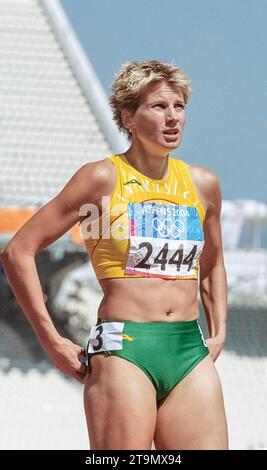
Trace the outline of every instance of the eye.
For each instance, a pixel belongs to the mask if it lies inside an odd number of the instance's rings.
[[[182,103],[176,103],[175,107],[181,110],[185,109],[185,105]]]
[[[162,103],[158,103],[153,106],[154,107],[158,107],[163,108],[166,106]]]

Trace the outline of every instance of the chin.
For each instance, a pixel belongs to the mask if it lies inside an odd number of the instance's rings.
[[[170,151],[170,150],[174,150],[180,145],[180,141],[178,142],[171,142],[167,144],[163,145],[163,148]]]
[[[165,141],[161,142],[161,144],[164,148],[169,149],[175,149],[181,144],[181,140],[179,137],[178,139],[173,141],[167,142]]]
[[[157,153],[159,152],[162,154],[166,154],[166,155],[172,151],[174,151],[180,144],[180,139],[176,140],[178,141],[170,142],[164,142],[160,141],[151,143],[151,150]]]

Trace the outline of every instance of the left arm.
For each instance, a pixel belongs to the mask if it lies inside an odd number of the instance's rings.
[[[214,174],[203,168],[199,168],[198,177],[194,178],[197,188],[206,208],[206,215],[203,226],[205,242],[203,251],[200,260],[200,293],[202,302],[207,320],[210,338],[206,340],[213,361],[215,361],[223,349],[226,338],[227,300],[227,282],[223,256],[220,219],[221,207],[221,194],[219,182]],[[194,169],[194,173],[198,170]]]

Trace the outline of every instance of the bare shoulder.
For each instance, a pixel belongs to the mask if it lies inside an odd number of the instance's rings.
[[[189,169],[190,174],[205,208],[207,209],[212,207],[220,210],[221,206],[221,193],[220,184],[218,178],[212,171],[207,168],[192,164],[187,164]]]
[[[72,177],[73,181],[82,182],[86,182],[87,185],[89,181],[91,187],[93,186],[99,190],[107,188],[112,185],[112,180],[113,182],[115,174],[114,166],[108,157],[104,159],[97,161],[87,163],[80,167]]]
[[[58,196],[68,200],[70,193],[71,195],[72,203],[81,204],[85,202],[91,202],[96,204],[100,201],[102,196],[111,194],[115,183],[116,175],[113,163],[107,157],[106,159],[86,163],[76,171]]]
[[[214,191],[215,188],[219,186],[219,181],[216,175],[210,170],[204,167],[201,167],[197,165],[192,164],[188,164],[190,174],[195,184],[203,190],[208,192],[210,191]]]
[[[62,196],[66,202],[69,198],[69,194],[72,193],[71,204],[78,207],[86,203],[92,203],[99,207],[100,214],[102,210],[102,196],[111,196],[115,187],[116,179],[116,171],[113,164],[109,158],[105,158],[105,159],[93,162],[86,163],[74,174],[65,187],[62,192]],[[79,217],[79,222],[85,218],[83,217]]]

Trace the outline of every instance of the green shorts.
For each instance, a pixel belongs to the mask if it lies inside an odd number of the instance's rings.
[[[93,337],[89,342],[91,341],[91,351],[93,346],[93,352],[87,352],[89,358],[95,354],[103,353],[112,356],[118,356],[135,364],[145,373],[154,386],[156,391],[158,403],[165,398],[176,385],[204,358],[210,353],[205,342],[197,320],[182,322],[178,321],[174,322],[133,322],[117,320],[109,321],[99,319],[97,323]],[[104,331],[113,325],[120,329],[113,334],[114,342],[107,341],[105,346],[105,338],[111,337],[109,332]],[[104,328],[104,324],[110,324]]]

